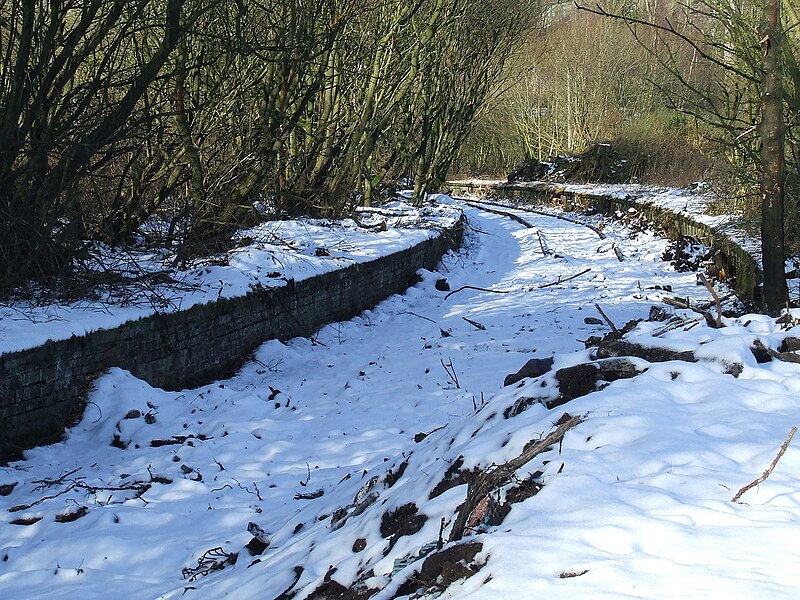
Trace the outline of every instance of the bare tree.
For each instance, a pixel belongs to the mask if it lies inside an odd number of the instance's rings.
[[[4,0],[0,9],[0,138],[3,150],[0,154],[0,259],[6,276],[0,284],[5,292],[32,277],[47,279],[64,275],[83,238],[82,217],[75,193],[76,182],[114,157],[116,145],[133,119],[140,117],[140,101],[161,71],[180,39],[185,0],[137,0],[124,3],[111,0]],[[131,65],[125,55],[130,50],[134,33],[145,27],[156,33],[156,42],[141,64]]]
[[[788,291],[785,274],[784,227],[784,118],[782,52],[781,0],[769,0],[765,2],[762,29],[763,67],[761,96],[762,100],[760,132],[761,148],[761,191],[762,195],[761,228],[764,286],[764,304],[769,313],[777,314],[788,302]]]
[[[736,167],[735,172],[744,186],[754,191],[760,188],[762,259],[764,275],[764,304],[767,311],[774,313],[786,306],[788,295],[784,272],[784,191],[787,178],[783,158],[786,147],[795,158],[798,144],[795,122],[800,106],[800,74],[791,33],[793,25],[785,26],[780,17],[780,0],[768,0],[761,12],[757,3],[702,0],[677,6],[678,15],[649,16],[609,11],[601,7],[581,7],[583,10],[625,22],[635,36],[659,58],[661,64],[672,76],[672,85],[662,88],[676,107],[706,122]],[[697,62],[705,67],[702,77],[685,69],[674,59],[680,48],[690,48]],[[790,1],[792,19],[797,23],[795,5]],[[791,178],[796,181],[798,169],[794,166]]]
[[[536,1],[504,2],[502,10],[492,10],[475,0],[211,0],[0,0],[0,262],[7,272],[0,293],[7,294],[32,279],[52,284],[67,276],[89,239],[126,244],[149,218],[168,219],[167,235],[177,243],[176,265],[193,254],[223,248],[236,228],[257,219],[256,203],[269,205],[276,214],[346,215],[358,203],[370,203],[386,177],[414,176],[419,197],[443,180],[449,164],[480,109],[505,76],[504,66],[516,39],[527,27]]]

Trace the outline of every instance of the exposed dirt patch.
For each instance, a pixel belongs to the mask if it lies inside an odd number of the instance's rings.
[[[389,545],[387,552],[391,549],[400,537],[417,533],[423,526],[429,517],[423,514],[418,514],[418,509],[415,503],[407,503],[390,512],[384,513],[381,520],[380,531],[382,537],[389,538]]]
[[[554,361],[554,357],[549,357],[544,359],[536,358],[531,359],[517,372],[506,376],[503,385],[508,386],[513,384],[525,378],[534,378],[542,375],[546,373],[552,368]]]
[[[81,506],[76,509],[70,512],[56,515],[55,521],[59,523],[63,523],[72,522],[84,516],[88,513],[88,508],[85,506]]]
[[[35,516],[33,517],[24,517],[10,521],[10,524],[19,525],[32,525],[40,521],[43,518],[40,516]]]
[[[449,547],[431,554],[426,558],[419,572],[416,572],[401,585],[393,598],[409,595],[419,591],[433,592],[442,591],[456,581],[469,578],[477,573],[483,565],[475,563],[475,557],[482,549],[482,544],[478,542],[470,542]]]
[[[598,143],[579,155],[570,157],[559,155],[544,161],[528,158],[514,168],[507,179],[510,183],[532,181],[613,183],[626,183],[635,180],[642,167],[639,161],[628,160],[617,147],[609,143]]]
[[[323,583],[303,600],[365,600],[375,594],[379,590],[360,586],[346,587],[334,580],[330,580]]]
[[[666,348],[644,346],[625,340],[609,340],[601,343],[596,350],[596,354],[597,358],[621,357],[635,357],[643,359],[653,363],[671,361],[698,362],[692,351],[677,351]]]
[[[448,490],[454,487],[468,483],[474,480],[479,471],[477,468],[469,469],[462,469],[464,462],[463,456],[459,456],[450,466],[446,471],[441,481],[434,487],[429,496],[429,499],[434,499]]]
[[[506,491],[506,503],[513,504],[521,502],[530,498],[537,494],[544,487],[539,478],[543,475],[542,471],[536,471],[527,478],[523,480],[517,485],[513,486]]]
[[[406,469],[408,466],[408,460],[404,460],[398,467],[396,471],[393,471],[391,468],[386,474],[384,480],[385,484],[388,489],[394,486],[404,474]]]
[[[556,379],[558,380],[562,403],[572,399],[584,396],[596,390],[598,379],[599,381],[600,370],[597,365],[590,363],[576,365],[572,367],[560,369],[556,372]]]
[[[703,244],[694,237],[686,236],[681,236],[667,247],[662,254],[662,259],[672,264],[677,271],[686,272],[695,272],[704,269],[706,265],[713,262],[714,254],[714,250]]]

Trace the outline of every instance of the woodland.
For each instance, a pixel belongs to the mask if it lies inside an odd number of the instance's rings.
[[[796,57],[800,0],[370,0],[0,0],[0,355],[43,356],[40,371],[6,368],[3,411],[38,425],[51,410],[50,378],[65,378],[81,356],[55,361],[50,342],[87,347],[84,336],[130,323],[154,323],[208,303],[233,338],[251,326],[231,326],[227,300],[284,287],[395,255],[417,274],[397,278],[404,292],[306,337],[261,340],[235,374],[194,388],[164,390],[115,364],[96,362],[68,389],[79,395],[54,443],[28,449],[0,469],[0,586],[4,598],[163,598],[390,599],[453,598],[795,598],[797,587],[800,455],[792,445],[800,395],[800,309],[788,305],[787,277],[797,294],[800,266],[800,66]],[[752,313],[725,281],[700,274],[718,253],[691,236],[669,244],[636,203],[733,226],[743,252],[761,253],[762,304]],[[634,202],[608,218],[442,194],[455,179],[517,180],[525,170],[556,183],[604,183],[558,187],[603,190]],[[201,337],[213,361],[227,351],[208,331],[179,330],[181,350],[165,335],[135,356],[196,358],[194,342]],[[461,243],[429,272],[402,254],[454,228]],[[19,400],[17,382],[42,391],[42,409]],[[300,324],[301,310],[273,304]],[[556,168],[593,162],[613,169]],[[347,304],[331,294],[316,304]]]
[[[583,5],[554,0],[375,0],[356,3],[342,0],[4,0],[0,1],[0,264],[5,274],[0,286],[4,298],[39,289],[70,296],[77,280],[93,275],[84,267],[96,248],[154,244],[168,249],[173,267],[226,247],[237,228],[268,218],[299,215],[339,217],[389,196],[399,187],[410,188],[417,203],[454,175],[503,177],[524,158],[544,161],[555,155],[576,156],[600,143],[611,144],[625,162],[629,181],[680,186],[701,182],[714,188],[721,212],[740,214],[744,225],[766,240],[764,261],[772,311],[784,305],[783,259],[797,248],[784,248],[783,239],[797,239],[796,200],[798,189],[797,123],[800,74],[795,49],[798,2],[731,0],[609,2]],[[761,118],[766,98],[774,98],[771,122]],[[774,195],[764,194],[764,174],[772,173]],[[781,150],[780,171],[764,168]],[[769,70],[774,93],[765,92]],[[770,280],[770,264],[781,270]]]

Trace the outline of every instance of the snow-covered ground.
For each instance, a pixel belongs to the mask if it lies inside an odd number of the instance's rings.
[[[372,598],[422,597],[412,584],[437,539],[446,543],[468,490],[456,473],[477,468],[491,472],[552,431],[565,412],[583,419],[557,443],[516,470],[490,496],[502,505],[513,488],[543,489],[513,506],[501,524],[474,523],[464,540],[481,542],[478,574],[424,597],[463,598],[795,598],[800,587],[800,450],[791,443],[769,478],[732,503],[735,492],[766,470],[798,417],[800,365],[778,360],[759,364],[749,349],[757,338],[770,349],[797,332],[756,314],[726,321],[727,328],[711,329],[694,313],[678,313],[679,321],[642,322],[628,337],[644,344],[694,351],[699,362],[636,363],[645,372],[550,410],[522,398],[554,399],[558,393],[553,371],[590,360],[582,340],[609,332],[605,324],[585,324],[599,306],[617,326],[642,318],[666,295],[705,301],[711,298],[691,273],[677,273],[659,259],[667,242],[646,233],[632,234],[611,224],[604,240],[581,225],[518,211],[532,229],[504,217],[465,206],[470,225],[464,250],[447,256],[436,273],[424,272],[422,282],[350,321],[326,326],[312,339],[265,343],[236,377],[196,389],[165,393],[117,369],[99,378],[82,422],[59,444],[27,451],[25,459],[0,470],[0,586],[2,598],[305,598],[326,584],[332,599],[337,584],[378,590]],[[503,388],[503,379],[531,359],[553,357],[552,372]],[[262,528],[269,547],[254,557],[246,548],[257,528]],[[436,289],[438,279],[446,278],[451,291]],[[738,378],[729,373],[734,362],[742,365]]]
[[[450,182],[455,185],[462,183],[480,186],[509,186],[515,188],[550,186],[559,188],[569,192],[608,196],[631,199],[644,204],[653,204],[677,213],[687,215],[696,221],[714,228],[724,233],[751,254],[760,262],[760,240],[746,233],[738,227],[740,220],[729,214],[712,213],[711,208],[719,199],[706,185],[698,184],[692,189],[640,184],[588,184],[537,182],[518,182],[511,184],[503,180],[490,180],[473,179]]]

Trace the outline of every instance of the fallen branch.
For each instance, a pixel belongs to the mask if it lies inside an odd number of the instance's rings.
[[[595,307],[599,313],[610,327],[615,334],[620,335],[620,332],[613,322],[602,309],[598,303],[595,303]]]
[[[73,480],[64,488],[60,491],[52,495],[42,497],[27,504],[13,506],[8,509],[9,512],[18,512],[24,510],[28,510],[46,501],[60,497],[75,489],[80,489],[84,490],[90,494],[96,495],[100,492],[134,491],[133,498],[139,498],[152,487],[152,478],[151,482],[139,481],[134,481],[118,486],[94,486],[79,480]],[[53,480],[47,480],[47,484],[52,484]],[[155,480],[157,484],[163,481]],[[132,498],[126,498],[122,503]]]
[[[716,304],[716,300],[712,299],[711,301],[704,302],[697,305],[701,310],[707,309]],[[734,293],[729,293],[721,297],[719,297],[720,303],[728,300],[736,296]]]
[[[800,356],[792,352],[778,352],[771,348],[766,348],[767,352],[771,358],[785,362],[800,364]]]
[[[510,293],[510,290],[505,291],[499,290],[495,290],[468,285],[466,285],[459,288],[448,293],[444,298],[445,300],[454,294],[466,289],[470,289],[492,293],[501,294],[506,294]]]
[[[763,472],[762,475],[750,483],[741,488],[731,500],[733,502],[738,502],[742,495],[749,490],[764,481],[768,478],[787,449],[797,429],[795,425],[791,429],[789,434],[779,450],[776,456],[768,468],[768,469]]]
[[[701,318],[697,317],[690,319],[686,319],[678,317],[673,317],[667,324],[656,330],[652,333],[653,337],[658,337],[672,330],[689,325],[695,325],[700,322]]]
[[[476,321],[470,319],[466,317],[462,317],[462,319],[473,326],[477,329],[482,331],[486,331],[486,327],[480,323]]]
[[[708,311],[696,306],[692,306],[688,301],[678,298],[664,297],[661,301],[663,303],[678,309],[686,309],[691,310],[703,316],[709,326],[709,327],[716,328],[716,318]]]
[[[549,283],[538,286],[538,289],[542,289],[560,284],[569,281],[585,274],[591,271],[591,268],[587,268],[582,271],[576,274],[570,276],[563,279],[559,278],[559,280],[554,282]]]
[[[697,276],[699,281],[708,289],[714,300],[716,307],[716,316],[715,323],[717,328],[721,328],[723,324],[721,319],[722,315],[721,301],[719,296],[713,286],[702,273],[698,273]]]
[[[448,541],[453,542],[463,538],[469,516],[489,492],[505,484],[512,479],[514,473],[535,457],[548,449],[556,443],[561,441],[566,433],[582,421],[582,416],[570,416],[566,414],[561,418],[568,417],[561,424],[544,438],[532,444],[517,457],[490,470],[483,471],[474,481],[468,484],[467,497],[457,514]]]
[[[324,496],[324,490],[321,488],[313,492],[307,493],[299,493],[299,492],[294,495],[294,500],[310,500],[318,498]]]

